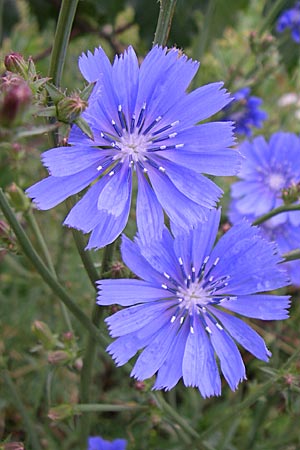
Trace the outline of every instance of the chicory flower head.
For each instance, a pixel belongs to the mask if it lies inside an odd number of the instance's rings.
[[[186,228],[206,219],[208,211],[215,206],[223,191],[202,173],[213,175],[231,175],[237,172],[240,160],[238,152],[229,148],[234,143],[231,123],[215,122],[196,125],[222,109],[231,99],[219,82],[205,85],[188,94],[185,91],[198,70],[199,63],[191,60],[174,48],[170,50],[156,46],[148,54],[140,66],[136,55],[132,47],[116,58],[112,65],[101,47],[93,53],[83,54],[79,61],[80,70],[88,82],[96,82],[87,110],[82,114],[93,132],[94,140],[87,137],[77,126],[73,126],[69,139],[70,146],[54,148],[43,153],[42,160],[51,175],[26,190],[39,209],[49,209],[93,183],[89,190],[73,208],[63,223],[91,234],[87,248],[100,248],[115,240],[126,225],[130,209],[132,190],[132,174],[136,172],[138,187],[136,213],[138,226],[141,233],[147,234],[149,223],[157,236],[163,234],[163,209],[171,220],[179,226]]]
[[[293,8],[288,9],[284,11],[278,18],[276,28],[277,32],[281,33],[288,29],[291,31],[291,36],[294,41],[299,44],[300,42],[300,2],[296,2]]]
[[[127,441],[123,439],[117,439],[111,442],[103,439],[102,437],[89,437],[88,442],[88,446],[87,450],[125,450],[127,445]]]
[[[212,210],[207,221],[188,231],[173,227],[173,237],[165,227],[161,241],[146,242],[139,236],[134,243],[123,236],[122,255],[127,266],[142,280],[132,279],[102,280],[98,282],[99,293],[97,301],[99,305],[110,305],[115,303],[127,307],[106,319],[112,337],[117,338],[107,349],[119,366],[124,364],[139,351],[143,349],[134,366],[131,375],[140,381],[157,374],[154,389],[172,389],[182,377],[184,385],[198,387],[203,397],[221,394],[221,382],[215,354],[219,360],[220,368],[231,389],[235,390],[239,382],[245,378],[245,368],[236,343],[241,345],[259,359],[267,361],[270,355],[262,338],[248,325],[231,313],[264,320],[278,320],[287,318],[288,296],[269,295],[264,292],[287,285],[285,271],[278,265],[280,258],[275,254],[276,246],[262,238],[257,228],[245,221],[229,230],[212,249],[219,225],[220,210]]]
[[[240,147],[240,152],[244,157],[239,174],[240,181],[233,184],[231,188],[232,201],[230,206],[229,215],[230,220],[234,225],[244,218],[252,222],[258,217],[284,204],[283,191],[297,185],[300,181],[300,138],[292,133],[278,132],[273,134],[268,142],[261,136],[256,138],[251,142],[246,140]],[[300,211],[291,211],[278,214],[260,225],[262,231],[267,238],[277,243],[281,254],[299,247],[300,237]],[[293,261],[286,264],[293,284],[300,285],[300,261]]]
[[[248,87],[244,87],[237,91],[233,95],[233,101],[223,109],[225,116],[222,120],[229,120],[235,122],[235,132],[242,135],[251,136],[253,127],[260,128],[262,127],[262,122],[268,118],[268,114],[264,111],[260,109],[262,103],[262,99],[256,96],[251,96],[251,89]]]

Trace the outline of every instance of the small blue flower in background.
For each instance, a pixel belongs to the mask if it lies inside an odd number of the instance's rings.
[[[300,2],[296,2],[293,8],[288,9],[283,12],[278,19],[276,27],[277,32],[282,33],[288,28],[291,32],[292,39],[297,43],[300,43]]]
[[[88,442],[88,446],[87,450],[125,450],[127,445],[127,441],[123,439],[117,439],[111,442],[103,439],[104,438],[98,437],[89,437]]]
[[[239,175],[240,181],[233,184],[231,188],[232,202],[230,206],[229,215],[230,220],[234,225],[244,218],[252,222],[258,217],[283,204],[282,194],[284,189],[297,185],[300,181],[300,138],[292,133],[278,132],[272,135],[268,143],[263,137],[257,137],[252,142],[246,141],[240,145],[240,152],[244,157]],[[300,247],[300,211],[292,211],[279,214],[260,225],[262,231],[267,238],[277,243],[281,254]],[[292,283],[300,287],[300,261],[296,260],[285,264],[288,268]]]
[[[68,147],[60,147],[46,151],[42,156],[43,163],[48,169],[50,176],[29,188],[27,193],[40,209],[49,209],[96,181],[88,191],[69,213],[64,224],[91,234],[87,248],[100,248],[115,240],[126,225],[130,209],[132,188],[132,172],[136,172],[138,185],[137,206],[137,222],[140,233],[148,234],[149,223],[156,236],[161,235],[163,227],[163,210],[175,224],[186,228],[206,219],[209,209],[214,208],[223,191],[202,173],[217,175],[231,175],[237,172],[240,160],[238,152],[228,147],[233,145],[232,123],[216,122],[195,125],[219,111],[230,101],[230,97],[222,87],[223,83],[214,83],[203,86],[188,94],[185,91],[198,70],[199,63],[189,59],[178,50],[154,47],[139,66],[135,51],[130,46],[124,54],[116,57],[112,66],[102,48],[80,57],[79,68],[88,82],[97,82],[83,116],[93,130],[94,140],[90,139],[75,126],[71,130]]]
[[[261,104],[263,103],[261,98],[255,96],[251,96],[251,90],[249,87],[245,87],[232,94],[233,98],[230,104],[222,108],[225,115],[222,120],[227,120],[235,122],[235,132],[242,135],[251,136],[253,127],[260,128],[262,127],[262,122],[268,118],[268,116],[266,112],[260,109]]]
[[[131,375],[140,381],[157,374],[154,389],[172,389],[182,377],[185,385],[198,387],[203,397],[221,394],[221,382],[216,357],[219,361],[220,369],[232,390],[236,389],[239,382],[246,378],[244,365],[236,343],[241,345],[259,359],[268,361],[270,354],[263,340],[250,326],[230,313],[234,312],[249,317],[265,320],[286,319],[289,297],[263,293],[287,285],[287,275],[279,264],[280,258],[276,254],[276,245],[262,238],[257,228],[245,221],[229,230],[212,249],[219,226],[220,210],[211,210],[207,221],[188,231],[172,226],[173,237],[165,227],[161,241],[146,242],[138,236],[134,243],[123,236],[122,256],[125,263],[141,280],[131,279],[102,280],[98,282],[99,294],[97,300],[98,305],[118,304],[127,307],[106,319],[112,337],[117,339],[109,345],[108,350],[118,366],[123,365],[139,351],[143,349],[134,366]]]

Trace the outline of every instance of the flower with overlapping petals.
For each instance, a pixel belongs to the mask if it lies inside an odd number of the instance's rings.
[[[99,305],[117,304],[126,307],[106,319],[112,337],[117,338],[107,349],[119,366],[124,364],[143,348],[135,363],[131,375],[140,381],[157,374],[154,389],[172,389],[182,377],[184,385],[198,387],[203,397],[221,394],[221,383],[217,360],[221,370],[231,389],[235,390],[239,382],[245,379],[245,368],[237,344],[241,345],[259,359],[268,361],[270,354],[263,340],[252,328],[239,318],[234,316],[232,312],[248,317],[266,320],[286,319],[289,302],[289,296],[271,295],[265,292],[287,285],[287,277],[279,262],[275,245],[262,238],[257,228],[252,226],[246,221],[230,229],[213,248],[219,225],[220,210],[211,210],[207,221],[188,231],[172,226],[174,237],[164,228],[162,240],[149,242],[138,237],[134,243],[124,236],[122,244],[122,255],[126,265],[142,279],[107,279],[98,282],[99,294],[97,300]]]
[[[88,449],[86,450],[125,450],[127,445],[127,441],[123,439],[117,439],[111,442],[103,439],[102,437],[89,437],[88,442]]]
[[[232,200],[229,211],[229,219],[234,225],[244,218],[252,222],[258,217],[284,204],[282,192],[300,183],[300,138],[292,133],[278,132],[273,134],[268,142],[260,136],[251,141],[245,141],[240,147],[240,152],[244,157],[239,174],[240,181],[233,184],[231,190]],[[260,226],[265,237],[277,243],[281,254],[299,248],[300,236],[300,210],[281,213],[264,222]],[[288,268],[292,283],[300,286],[300,261],[296,260],[285,264]]]
[[[266,112],[260,109],[262,103],[262,99],[256,96],[250,95],[252,90],[248,87],[244,87],[234,93],[232,102],[223,109],[225,116],[222,120],[229,120],[235,122],[235,132],[242,135],[251,136],[253,127],[260,128],[262,127],[262,122],[267,119],[268,116]]]
[[[222,109],[231,99],[219,82],[205,85],[187,94],[186,90],[199,67],[198,62],[192,61],[176,49],[167,50],[156,46],[149,53],[139,67],[135,51],[130,47],[111,64],[101,48],[80,57],[79,66],[87,81],[96,83],[87,109],[83,114],[93,133],[94,139],[90,139],[78,127],[73,126],[69,139],[70,146],[55,148],[44,152],[41,159],[51,175],[29,188],[27,193],[40,209],[49,209],[92,184],[88,191],[69,213],[64,224],[91,234],[87,248],[99,248],[115,240],[126,225],[130,209],[132,190],[132,174],[136,173],[138,188],[136,209],[137,223],[140,230],[147,234],[149,223],[157,236],[161,235],[163,227],[163,210],[177,226],[186,228],[206,219],[208,211],[215,206],[222,192],[220,188],[202,174],[219,175],[231,175],[237,172],[240,160],[238,152],[228,147],[233,145],[232,124],[223,122],[199,123]]]
[[[290,30],[292,39],[299,44],[300,42],[300,2],[296,2],[293,8],[288,9],[283,11],[279,18],[278,17],[276,28],[277,32],[281,33],[285,31],[286,29]]]

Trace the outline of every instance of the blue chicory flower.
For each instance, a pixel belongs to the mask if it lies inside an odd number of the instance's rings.
[[[300,42],[300,2],[296,2],[293,7],[284,11],[279,17],[277,21],[276,27],[277,33],[281,33],[288,29],[291,31],[291,36],[294,41],[299,44]]]
[[[253,127],[260,128],[262,127],[262,122],[268,118],[268,114],[264,111],[260,109],[262,103],[262,99],[255,96],[251,96],[251,89],[248,87],[244,87],[237,91],[232,95],[233,99],[230,104],[223,108],[224,115],[223,120],[227,120],[235,122],[235,132],[242,135],[251,136]]]
[[[136,213],[138,226],[141,233],[148,234],[148,224],[155,231],[155,235],[161,235],[164,221],[163,211],[179,226],[186,228],[206,219],[208,210],[214,207],[223,191],[202,173],[217,175],[231,175],[237,172],[241,157],[236,150],[229,148],[234,142],[231,123],[215,122],[195,125],[221,110],[230,100],[220,81],[200,87],[187,95],[186,90],[198,69],[199,63],[191,60],[174,48],[170,50],[156,46],[149,53],[140,66],[132,46],[111,64],[101,47],[93,53],[83,54],[79,61],[80,70],[88,82],[97,82],[83,116],[90,126],[95,139],[88,138],[77,126],[73,126],[69,139],[70,146],[54,148],[43,153],[42,162],[49,170],[50,176],[27,189],[27,193],[40,209],[50,209],[70,196],[93,184],[80,201],[74,206],[65,220],[64,224],[91,234],[87,248],[100,248],[115,240],[126,225],[130,209],[132,189],[132,172],[136,172],[138,187]]]
[[[173,236],[165,227],[162,240],[149,242],[137,237],[134,243],[123,236],[122,253],[125,264],[142,279],[106,279],[98,282],[99,294],[96,301],[100,305],[118,304],[126,307],[106,319],[112,337],[117,339],[109,345],[108,350],[118,366],[123,365],[142,348],[142,352],[138,357],[131,374],[136,379],[143,380],[157,374],[154,389],[172,389],[182,377],[185,385],[198,387],[203,397],[221,394],[221,382],[215,353],[219,360],[220,368],[231,389],[235,390],[239,382],[245,379],[245,368],[236,341],[260,360],[268,361],[270,354],[262,338],[248,325],[240,319],[232,315],[233,312],[249,317],[265,320],[287,319],[288,296],[270,295],[264,292],[287,285],[285,272],[278,264],[281,260],[276,254],[276,246],[261,237],[257,227],[251,227],[247,221],[233,227],[212,247],[217,234],[221,210],[212,210],[207,221],[188,231],[173,226]]]
[[[278,132],[272,135],[268,144],[263,137],[259,136],[252,141],[246,141],[240,145],[240,152],[244,157],[239,175],[240,180],[232,185],[231,190],[232,200],[229,211],[229,219],[234,225],[244,218],[252,222],[258,217],[284,204],[282,196],[283,190],[298,184],[300,180],[300,138],[292,133]],[[260,225],[263,234],[269,239],[277,242],[281,254],[299,247],[300,237],[300,211],[291,211],[279,214]],[[285,264],[288,268],[292,283],[300,286],[300,261],[296,260]]]
[[[123,439],[117,439],[111,442],[103,439],[104,438],[98,437],[89,437],[88,442],[88,446],[87,450],[125,450],[127,445],[127,441]]]

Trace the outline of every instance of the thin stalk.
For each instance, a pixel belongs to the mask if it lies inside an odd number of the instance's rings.
[[[77,319],[88,331],[93,338],[94,339],[103,343],[103,338],[94,324],[90,320],[86,314],[81,311],[81,310],[45,265],[33,247],[30,241],[22,227],[19,223],[5,196],[3,191],[0,187],[0,207],[3,213],[15,234],[21,248],[26,256],[31,262],[44,281],[60,299]]]
[[[262,384],[244,400],[238,403],[229,410],[228,414],[224,414],[220,419],[216,421],[200,435],[200,439],[195,441],[195,443],[201,443],[203,439],[207,437],[212,435],[222,424],[233,417],[236,417],[251,406],[262,396],[268,394],[269,389],[271,389],[277,381],[279,381],[285,372],[295,360],[299,357],[300,353],[300,347],[298,347],[286,362],[281,368],[280,371],[273,375],[269,380]]]
[[[300,204],[292,204],[288,205],[283,205],[276,208],[254,220],[252,224],[254,225],[258,225],[266,221],[274,216],[279,214],[283,212],[294,211],[300,211]]]
[[[199,45],[194,54],[195,58],[196,59],[201,61],[201,59],[205,51],[207,45],[209,34],[209,32],[212,26],[214,14],[217,4],[217,0],[210,0],[207,6],[207,7],[203,21],[203,27],[200,36],[199,41]]]
[[[283,263],[284,262],[291,261],[295,260],[300,259],[300,249],[295,249],[283,254],[282,256],[284,259]]]
[[[162,394],[159,392],[155,393],[152,394],[152,395],[156,402],[159,408],[168,416],[180,426],[190,437],[195,438],[199,438],[199,434],[191,427],[181,415],[177,413],[177,411],[172,408],[172,406],[165,401]],[[202,444],[204,448],[204,444]]]
[[[273,22],[277,15],[280,11],[282,7],[286,4],[286,0],[277,0],[272,6],[269,11],[268,15],[266,16],[258,30],[258,35],[261,36],[269,27]]]
[[[50,61],[50,65],[48,74],[52,81],[56,86],[60,85],[64,65],[66,56],[67,48],[74,19],[78,3],[79,0],[62,0],[61,6],[56,29],[52,51]]]
[[[92,259],[89,252],[85,250],[86,243],[84,238],[81,232],[73,228],[72,227],[72,232],[73,236],[76,246],[78,252],[84,267],[91,282],[94,288],[96,289],[95,283],[100,277],[95,267]],[[75,202],[73,198],[70,198],[65,201],[69,210],[74,206]]]
[[[131,403],[127,403],[118,405],[114,404],[78,404],[74,405],[73,409],[75,414],[80,413],[86,413],[93,412],[91,413],[100,412],[119,412],[123,411],[148,409],[148,407],[146,406],[139,405],[132,402]]]
[[[83,360],[83,364],[81,373],[80,388],[80,399],[82,403],[88,404],[90,401],[90,390],[92,383],[92,373],[96,352],[96,341],[89,335]],[[103,253],[100,279],[103,275],[107,271],[112,261],[114,248],[114,242],[104,248]],[[89,435],[90,425],[90,418],[86,414],[81,418],[80,441],[82,446],[85,444]],[[95,303],[92,314],[92,322],[95,327],[98,327],[100,322],[103,310]]]
[[[153,46],[157,45],[164,46],[166,45],[171,26],[177,0],[160,0],[160,10],[156,29],[153,44]]]
[[[35,430],[34,423],[29,414],[27,409],[23,403],[20,397],[15,385],[10,376],[8,370],[3,370],[2,374],[5,382],[9,390],[11,399],[15,405],[16,408],[19,412],[21,416],[24,423],[24,427],[28,435],[28,440],[30,443],[32,450],[41,450],[42,448],[39,442],[37,435],[37,431]]]

